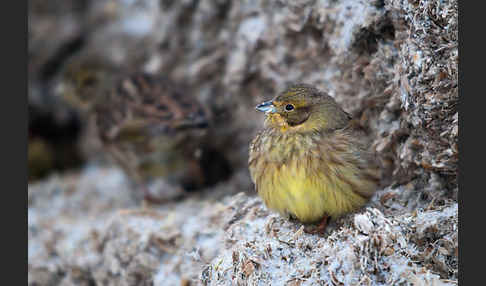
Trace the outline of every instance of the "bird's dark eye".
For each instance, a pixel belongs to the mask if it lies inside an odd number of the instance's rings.
[[[288,104],[285,106],[285,110],[287,111],[291,111],[295,108],[294,107],[292,104]]]

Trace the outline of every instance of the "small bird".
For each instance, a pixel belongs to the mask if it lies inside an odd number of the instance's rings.
[[[358,209],[368,201],[377,188],[380,177],[380,170],[364,138],[351,122],[351,116],[344,111],[332,97],[310,85],[304,84],[294,84],[273,99],[258,105],[256,109],[266,114],[264,127],[251,142],[249,150],[249,170],[257,192],[267,207],[285,216],[297,219],[305,224],[320,223],[316,231],[321,233],[325,230],[329,216],[335,218]]]
[[[209,112],[194,96],[183,91],[180,86],[163,76],[136,71],[118,71],[101,60],[94,58],[75,58],[65,67],[58,92],[62,98],[81,113],[84,120],[93,121],[98,136],[101,140],[103,149],[125,172],[145,194],[145,200],[154,203],[162,203],[175,192],[177,198],[185,191],[204,187],[208,180],[201,164],[205,156],[204,144],[210,119]],[[156,196],[152,187],[158,188]],[[162,185],[159,179],[163,180]]]

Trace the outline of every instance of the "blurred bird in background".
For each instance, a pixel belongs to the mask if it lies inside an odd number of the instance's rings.
[[[118,70],[98,58],[78,57],[70,61],[64,69],[57,91],[62,99],[81,113],[84,121],[92,122],[103,148],[114,162],[119,165],[144,193],[146,201],[157,203],[180,197],[188,191],[201,188],[215,182],[214,176],[206,173],[203,165],[208,163],[208,156],[212,156],[211,151],[205,147],[211,118],[209,110],[202,105],[194,95],[184,92],[181,86],[165,77],[144,72]],[[220,162],[223,169],[229,167]]]

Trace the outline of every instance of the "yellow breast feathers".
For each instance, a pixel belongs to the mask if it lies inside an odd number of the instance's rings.
[[[371,157],[344,129],[325,134],[317,132],[304,134],[292,133],[280,133],[270,129],[266,129],[256,136],[250,147],[249,167],[252,179],[256,186],[256,190],[269,208],[275,210],[284,215],[291,215],[303,222],[314,222],[326,215],[335,217],[354,210],[362,206],[374,192],[378,179],[378,172],[376,168],[369,168]]]

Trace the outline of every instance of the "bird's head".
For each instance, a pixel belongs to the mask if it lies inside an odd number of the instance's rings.
[[[100,93],[100,90],[104,87],[108,85],[108,67],[101,60],[89,58],[74,58],[67,62],[62,71],[57,85],[56,92],[63,100],[76,109],[88,110]]]
[[[293,84],[273,99],[259,104],[255,109],[266,113],[266,118],[265,123],[267,127],[278,129],[282,132],[295,132],[304,133],[314,131],[330,131],[342,128],[348,124],[350,117],[335,101],[332,97],[310,85],[304,84]]]

